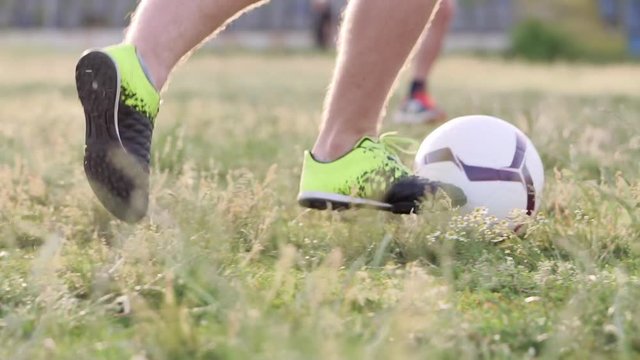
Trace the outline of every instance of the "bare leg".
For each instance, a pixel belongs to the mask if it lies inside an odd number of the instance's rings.
[[[321,132],[313,149],[314,156],[321,161],[332,161],[349,151],[360,138],[367,135],[376,136],[379,122],[390,90],[400,70],[424,28],[436,0],[352,0],[348,6],[340,36],[339,53],[330,91],[327,95]]]
[[[455,0],[443,0],[437,12],[431,25],[424,35],[414,58],[413,79],[422,80],[426,80],[432,70],[433,66],[440,54],[443,46],[444,40],[447,34],[455,12]]]
[[[165,0],[143,0],[139,6],[125,37],[125,43],[133,44],[150,72],[156,88],[161,89],[164,85],[171,71],[180,60],[194,48],[227,22],[252,5],[266,1],[262,0],[191,0],[187,1]]]

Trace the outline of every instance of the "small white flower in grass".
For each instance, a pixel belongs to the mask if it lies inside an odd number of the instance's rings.
[[[528,303],[537,302],[541,300],[541,297],[537,296],[533,296],[525,298],[525,303]]]
[[[438,302],[439,309],[442,310],[447,310],[452,308],[452,305],[449,303],[444,302],[440,301],[442,302]]]
[[[544,333],[537,336],[536,337],[536,341],[538,342],[542,342],[547,340],[548,338],[549,340],[550,335],[546,333]]]
[[[247,313],[248,317],[254,320],[259,319],[261,314],[260,315],[260,311],[256,309],[250,309]]]
[[[613,335],[615,336],[619,336],[619,330],[615,325],[611,324],[606,324],[605,326],[604,324],[603,331],[607,334]]]
[[[55,341],[51,338],[46,338],[45,340],[44,338],[43,344],[44,348],[50,351],[54,351],[56,349],[56,345]]]
[[[131,303],[129,298],[127,295],[123,295],[115,299],[113,304],[113,308],[114,308],[117,315],[122,315],[120,316],[129,315],[131,312]]]

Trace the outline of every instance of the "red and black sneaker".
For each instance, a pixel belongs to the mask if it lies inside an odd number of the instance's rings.
[[[438,107],[428,93],[424,92],[417,92],[405,100],[393,117],[394,122],[401,124],[422,124],[438,122],[446,120],[446,113]]]

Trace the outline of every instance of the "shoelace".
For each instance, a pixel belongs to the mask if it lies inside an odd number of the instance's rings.
[[[379,141],[384,147],[388,151],[394,154],[401,153],[408,155],[415,155],[417,152],[419,146],[419,142],[415,140],[410,138],[396,135],[399,133],[395,132],[388,132],[384,133],[379,136]]]

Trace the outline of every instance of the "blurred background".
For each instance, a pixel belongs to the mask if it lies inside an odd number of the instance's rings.
[[[562,59],[581,59],[593,61],[616,61],[640,56],[640,0],[459,0],[451,36],[447,41],[447,50],[497,53],[543,61]],[[0,42],[26,45],[87,47],[104,45],[118,39],[136,4],[136,0],[0,0]],[[270,5],[262,7],[242,17],[228,27],[210,46],[233,46],[259,49],[280,48],[330,48],[345,0],[312,1],[308,0],[272,0]]]

